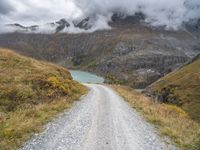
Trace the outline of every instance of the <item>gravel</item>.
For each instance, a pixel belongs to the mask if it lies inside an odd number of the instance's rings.
[[[36,135],[29,141],[25,143],[21,149],[24,150],[171,150],[176,149],[174,146],[166,144],[156,133],[155,129],[150,125],[133,109],[119,96],[111,89],[104,85],[90,84],[86,84],[90,89],[90,93],[86,96],[82,97],[80,101],[75,103],[75,104],[70,110],[65,112],[52,122],[47,125],[44,132],[40,134]]]

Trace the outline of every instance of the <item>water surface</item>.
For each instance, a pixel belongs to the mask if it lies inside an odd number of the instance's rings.
[[[82,83],[102,83],[104,82],[104,78],[88,72],[76,70],[70,70],[70,72],[74,80],[75,80]]]

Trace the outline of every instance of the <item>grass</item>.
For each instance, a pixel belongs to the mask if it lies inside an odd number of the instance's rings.
[[[194,150],[199,150],[200,148],[200,124],[192,120],[187,113],[182,109],[174,105],[167,104],[161,103],[157,103],[153,102],[150,98],[145,96],[140,93],[135,91],[132,89],[128,87],[123,86],[119,86],[115,85],[117,86],[112,86],[130,105],[142,114],[147,121],[155,125],[163,136],[165,136],[170,137],[175,144],[182,149],[189,150],[187,149]]]
[[[171,73],[163,78],[162,78],[151,86],[150,89],[156,95],[164,97],[165,101],[167,102],[173,99],[173,100],[177,101],[177,105],[181,106],[190,116],[192,118],[196,121],[200,122],[200,57],[193,62],[187,65],[176,71]]]
[[[114,76],[110,74],[107,74],[105,78],[106,78],[108,84],[118,84],[127,85],[128,84],[127,80],[122,80],[118,79]]]
[[[49,63],[45,62],[37,61],[33,59],[21,56],[9,50],[5,49],[0,49],[0,149],[5,150],[13,150],[17,149],[27,140],[35,133],[42,131],[43,125],[50,121],[54,117],[59,113],[70,107],[74,101],[79,99],[80,96],[86,93],[86,88],[77,82],[72,80],[70,73],[65,68],[59,67]]]

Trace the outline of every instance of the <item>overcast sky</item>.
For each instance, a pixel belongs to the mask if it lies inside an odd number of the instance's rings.
[[[173,26],[180,25],[184,21],[188,21],[189,19],[193,19],[200,18],[200,0],[0,0],[0,23],[3,24],[13,23],[17,22],[26,25],[47,23],[45,22],[54,21],[62,18],[71,19],[86,16],[90,14],[94,14],[104,16],[104,18],[108,17],[110,13],[116,10],[120,10],[127,14],[133,14],[137,11],[141,11],[148,16],[146,21],[154,25],[164,25]]]
[[[77,8],[72,0],[0,0],[0,16],[1,22],[8,23],[19,22],[27,24],[37,23],[41,23],[49,21],[55,21],[56,19],[76,17],[81,15],[79,9]]]

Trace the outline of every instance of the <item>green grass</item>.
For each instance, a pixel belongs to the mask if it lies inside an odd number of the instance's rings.
[[[200,148],[200,124],[191,119],[187,113],[182,109],[181,108],[174,105],[162,103],[156,103],[149,98],[134,90],[128,87],[122,86],[112,86],[132,107],[142,114],[147,121],[155,125],[161,135],[169,137],[172,141],[174,143],[181,149],[186,150],[199,150]]]
[[[183,108],[191,117],[192,118],[197,121],[200,122],[200,59],[197,59],[197,60],[193,62],[190,64],[186,65],[180,69],[176,71],[171,73],[163,78],[162,78],[157,82],[155,83],[150,87],[151,91],[157,95],[161,96],[165,95],[165,101],[168,102],[168,100],[173,99],[177,101],[175,103]]]
[[[37,61],[33,59],[21,56],[9,50],[4,49],[0,49],[0,149],[5,150],[13,150],[18,148],[35,133],[41,131],[43,126],[60,112],[61,112],[68,108],[72,105],[73,101],[78,100],[80,96],[86,93],[86,88],[77,82],[72,80],[70,73],[65,68],[59,67],[49,63],[45,62]]]

